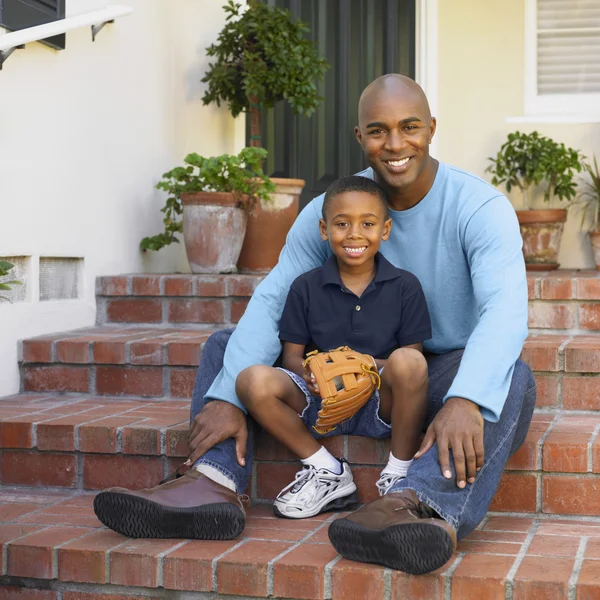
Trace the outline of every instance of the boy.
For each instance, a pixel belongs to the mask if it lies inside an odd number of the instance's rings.
[[[379,438],[392,437],[390,457],[376,486],[382,496],[405,475],[418,448],[427,404],[427,364],[422,353],[423,341],[431,337],[430,318],[420,284],[412,274],[394,267],[378,252],[381,242],[389,239],[391,224],[385,192],[373,180],[353,175],[337,180],[327,190],[319,223],[321,238],[328,241],[333,254],[323,266],[301,275],[292,283],[280,323],[280,338],[283,343],[283,369],[257,365],[243,370],[236,380],[236,393],[250,414],[271,434],[299,457],[304,466],[293,481],[280,492],[273,506],[277,515],[292,518],[308,518],[331,508],[342,508],[358,500],[349,464],[335,459],[317,439],[338,434],[351,434]],[[374,357],[381,376],[381,387],[359,411],[328,434],[320,435],[313,430],[320,407],[319,392],[311,375],[302,365],[307,349],[329,350],[343,345]]]

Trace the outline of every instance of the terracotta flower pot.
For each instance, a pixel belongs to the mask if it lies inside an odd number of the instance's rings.
[[[259,203],[248,217],[248,222],[246,234],[240,256],[237,264],[240,271],[245,272],[267,272],[276,265],[281,251],[284,245],[287,234],[298,214],[299,197],[305,184],[305,180],[293,179],[272,178],[277,190],[271,195],[272,203],[266,206]]]
[[[588,233],[589,237],[592,247],[597,270],[600,270],[600,231],[590,231]]]
[[[553,270],[558,268],[557,258],[562,234],[568,211],[564,209],[543,209],[541,210],[522,210],[516,211],[523,240],[523,251],[527,270]]]
[[[240,204],[240,200],[231,193],[213,192],[181,193],[183,208],[183,225],[184,241],[188,260],[192,273],[227,273],[236,271],[236,265],[245,235],[247,219],[247,212]]]

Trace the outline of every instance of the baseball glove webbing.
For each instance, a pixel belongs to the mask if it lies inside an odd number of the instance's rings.
[[[379,389],[381,381],[374,358],[368,355],[352,351],[347,345],[327,352],[314,351],[307,354],[302,367],[308,367],[314,376],[322,401],[316,422],[313,428],[318,434],[325,434],[335,429],[340,423],[354,415],[369,399],[375,390]]]

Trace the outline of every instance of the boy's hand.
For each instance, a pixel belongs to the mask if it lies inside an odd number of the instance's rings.
[[[319,389],[317,384],[313,373],[309,369],[305,369],[302,376],[307,385],[311,395],[315,396],[319,396]]]

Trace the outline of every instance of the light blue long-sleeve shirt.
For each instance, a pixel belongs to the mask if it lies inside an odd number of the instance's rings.
[[[416,275],[421,282],[431,316],[433,337],[424,343],[426,350],[436,353],[465,348],[459,370],[445,398],[462,397],[478,403],[486,420],[497,421],[507,396],[515,364],[527,334],[527,286],[521,236],[515,212],[507,198],[483,180],[441,162],[430,192],[416,206],[404,211],[390,211],[393,223],[389,240],[382,243],[380,250],[391,263]],[[235,392],[235,378],[244,368],[256,364],[273,364],[282,349],[278,336],[278,324],[291,283],[300,274],[321,265],[331,253],[328,242],[321,240],[318,226],[324,195],[311,201],[299,215],[290,231],[277,265],[257,288],[226,349],[223,368],[208,391],[207,397],[228,401],[242,408]],[[359,175],[373,178],[372,170],[368,169]]]

